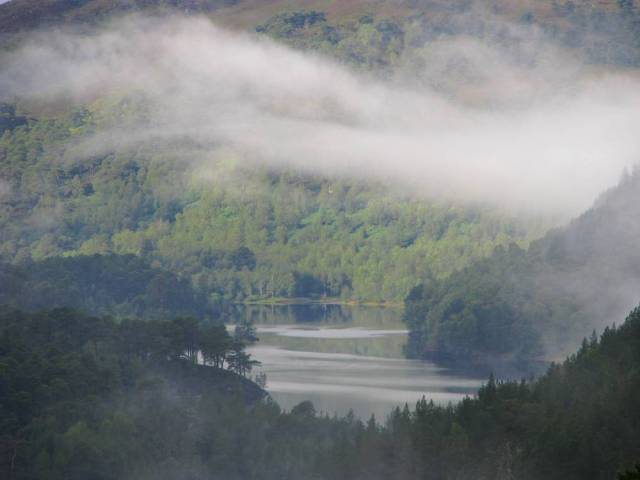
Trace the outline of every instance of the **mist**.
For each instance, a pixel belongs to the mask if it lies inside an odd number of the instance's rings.
[[[533,64],[517,64],[502,55],[500,49],[471,38],[433,43],[424,55],[426,66],[421,72],[409,57],[399,75],[385,79],[351,69],[314,53],[303,53],[254,35],[226,31],[201,18],[153,19],[137,17],[116,21],[88,36],[70,31],[42,32],[5,60],[0,77],[0,96],[8,100],[88,103],[102,95],[140,94],[148,107],[140,124],[112,125],[108,131],[86,138],[77,151],[86,154],[159,139],[188,138],[209,148],[230,147],[245,161],[276,167],[292,167],[306,172],[380,181],[415,194],[539,214],[568,218],[587,208],[601,191],[617,182],[623,169],[637,162],[640,140],[635,127],[640,119],[640,80],[628,74],[601,73],[565,56],[537,35],[529,35]],[[442,67],[461,59],[473,59],[470,71]],[[206,167],[207,155],[198,159]]]

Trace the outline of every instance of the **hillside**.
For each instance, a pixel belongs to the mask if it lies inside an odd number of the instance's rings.
[[[464,269],[442,282],[434,281],[416,289],[407,297],[405,318],[411,330],[408,351],[416,357],[488,357],[512,359],[562,355],[593,329],[600,330],[637,302],[640,295],[640,256],[636,245],[639,237],[640,173],[637,168],[632,174],[624,177],[618,186],[605,193],[592,208],[565,227],[551,231],[541,239],[533,242],[527,251],[513,245],[506,249],[500,248],[491,256]]]
[[[150,266],[142,259],[133,255],[119,255],[111,254],[67,257],[53,257],[37,262],[29,262],[20,266],[0,264],[0,304],[31,311],[36,311],[61,307],[70,307],[87,312],[118,317],[135,317],[149,319],[164,319],[179,316],[194,316],[198,318],[216,318],[219,306],[210,302],[204,294],[195,290],[188,281],[179,279],[175,274]]]
[[[336,55],[348,62],[362,63],[366,56],[375,64],[392,62],[399,56],[442,38],[467,36],[494,39],[517,48],[524,39],[505,26],[510,23],[539,28],[564,47],[597,63],[627,65],[639,63],[639,10],[633,1],[604,0],[599,2],[573,1],[496,0],[489,7],[482,1],[402,0],[383,2],[375,0],[353,0],[329,2],[322,0],[105,0],[14,0],[0,6],[0,30],[3,41],[10,46],[25,33],[37,28],[48,27],[95,25],[113,17],[132,13],[205,15],[221,25],[242,30],[265,30],[282,40],[299,42],[304,37],[306,46]],[[306,22],[303,16],[313,12],[320,15],[319,21]],[[277,27],[273,30],[274,22],[284,22],[284,29]]]
[[[57,309],[31,314],[0,307],[0,475],[4,478],[124,478],[145,456],[150,464],[163,461],[163,456],[171,456],[171,442],[166,443],[167,448],[134,446],[137,437],[164,439],[185,431],[187,424],[180,425],[200,398],[206,398],[209,405],[227,410],[226,417],[217,424],[216,433],[233,435],[237,414],[268,399],[266,392],[245,377],[252,365],[240,336],[229,336],[225,328],[202,325],[189,318],[150,322],[135,319],[117,323],[111,317],[95,317],[69,309]],[[195,351],[200,351],[207,365],[198,364]],[[166,464],[168,475],[176,475],[176,469]],[[177,414],[174,423],[167,422],[168,418]],[[128,446],[120,435],[128,436]],[[239,410],[234,416],[232,406]]]
[[[17,0],[0,5],[0,30],[4,34],[30,30],[42,27],[99,22],[112,15],[124,14],[140,11],[153,12],[174,10],[185,13],[208,13],[229,5],[235,4],[238,0],[191,0],[185,1],[171,0],[26,0]]]
[[[27,123],[6,130],[0,138],[1,181],[5,187],[0,198],[0,255],[5,262],[17,264],[65,255],[132,254],[191,281],[195,289],[206,294],[209,302],[286,297],[337,297],[347,300],[400,302],[425,275],[446,276],[475,259],[488,255],[494,247],[516,241],[525,244],[541,229],[536,225],[481,208],[464,208],[448,203],[411,197],[375,182],[344,179],[252,165],[231,149],[218,149],[203,169],[197,159],[212,155],[208,147],[191,141],[153,140],[132,147],[117,145],[99,154],[83,153],[81,141],[107,131],[117,122],[142,129],[144,108],[132,98],[106,99],[53,116],[31,117]]]
[[[640,412],[637,407],[640,393],[640,309],[634,310],[621,327],[606,329],[600,339],[594,336],[564,363],[552,366],[538,381],[497,382],[492,376],[473,398],[466,398],[457,405],[437,406],[423,399],[413,407],[396,408],[383,425],[372,418],[366,424],[350,415],[340,418],[317,414],[311,402],[303,402],[285,413],[263,396],[265,392],[235,373],[193,364],[194,338],[207,339],[206,352],[217,352],[223,330],[211,330],[209,335],[191,335],[194,324],[183,319],[163,323],[131,321],[117,325],[108,319],[84,316],[65,309],[31,315],[13,311],[0,311],[0,472],[7,478],[174,480],[180,479],[283,480],[316,479],[381,480],[390,478],[447,480],[455,478],[549,480],[615,479],[616,473],[628,471],[623,480],[638,478],[631,470],[640,457]]]
[[[296,168],[257,167],[247,162],[246,154],[228,145],[215,145],[192,138],[151,138],[132,146],[122,141],[94,153],[91,140],[152,127],[145,117],[154,107],[138,92],[117,92],[82,100],[43,102],[17,96],[3,99],[0,145],[0,259],[16,265],[63,255],[134,254],[189,281],[213,303],[293,297],[338,298],[346,301],[401,302],[414,286],[431,277],[442,279],[492,252],[495,247],[516,243],[525,248],[550,222],[529,218],[516,219],[499,211],[435,200],[427,195],[416,198],[374,181],[299,172]],[[497,2],[490,12],[473,3],[344,1],[334,2],[241,1],[234,3],[205,0],[181,1],[46,1],[16,0],[0,6],[0,24],[9,53],[37,27],[83,25],[88,29],[124,12],[205,14],[222,25],[249,30],[303,50],[320,53],[356,69],[387,76],[403,73],[449,95],[462,95],[471,102],[486,102],[486,89],[495,89],[490,76],[467,58],[454,59],[435,75],[419,76],[442,40],[477,38],[495,45],[517,64],[537,64],[542,54],[530,46],[526,36],[540,28],[556,43],[595,63],[633,65],[639,52],[634,28],[638,12],[633,4],[602,3]],[[504,20],[515,21],[523,30],[504,30]],[[198,161],[204,157],[212,157],[204,170]]]
[[[640,164],[591,204],[595,196],[635,162],[640,151],[640,0],[14,0],[0,5],[0,478],[12,480],[638,480],[640,478]],[[408,328],[407,358],[398,358],[407,333],[392,308],[403,303]],[[475,395],[480,371],[495,371]],[[516,380],[513,372],[527,372],[527,379]]]
[[[454,406],[439,407],[425,400],[418,402],[414,411],[398,408],[382,430],[369,423],[362,442],[354,444],[349,457],[361,459],[355,462],[357,474],[350,478],[422,478],[445,479],[464,478],[542,480],[614,479],[617,473],[629,469],[628,478],[637,478],[640,469],[633,468],[640,457],[638,396],[640,392],[640,310],[635,309],[619,328],[606,328],[600,338],[594,336],[564,362],[552,366],[545,375],[534,381],[499,382],[491,378],[474,398],[469,398]],[[340,477],[336,470],[328,478]],[[344,447],[340,445],[333,450],[334,454]]]

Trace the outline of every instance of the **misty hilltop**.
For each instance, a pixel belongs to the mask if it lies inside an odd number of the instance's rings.
[[[388,480],[568,480],[638,480],[640,474],[640,273],[640,0],[344,0],[14,0],[0,5],[0,477],[18,480]],[[544,371],[540,378],[512,381],[516,374]],[[495,372],[481,388],[485,367]]]
[[[136,255],[151,268],[178,276],[209,309],[237,301],[275,301],[294,298],[399,304],[415,286],[432,279],[443,284],[447,294],[466,287],[461,273],[483,259],[523,251],[548,228],[581,213],[637,161],[640,90],[634,67],[638,53],[637,8],[633,3],[496,3],[490,10],[480,2],[401,2],[382,5],[366,2],[335,2],[327,7],[311,2],[296,10],[280,2],[37,2],[16,0],[0,7],[0,19],[13,19],[0,60],[1,127],[0,254],[4,262],[24,269],[52,258],[93,256]],[[556,322],[537,310],[540,319],[523,322],[522,344],[503,348],[536,355],[540,345],[528,328]],[[423,332],[416,351],[442,338]],[[507,310],[508,324],[522,312]],[[454,352],[467,349],[455,339]],[[631,307],[626,302],[615,315]]]
[[[637,169],[623,177],[618,186],[604,193],[589,210],[565,227],[552,230],[542,238],[533,242],[526,251],[515,245],[498,249],[489,257],[452,275],[443,282],[432,281],[413,290],[407,299],[406,319],[411,328],[409,350],[413,355],[431,358],[473,358],[490,362],[506,358],[517,360],[539,356],[560,358],[575,347],[591,330],[600,331],[637,303],[640,292],[640,255],[636,246],[640,235],[640,173]]]
[[[369,0],[327,2],[310,0],[295,3],[283,0],[13,0],[0,6],[0,31],[6,39],[16,32],[24,32],[42,27],[99,24],[111,17],[135,13],[204,15],[228,27],[258,30],[288,41],[301,42],[325,51],[351,49],[349,61],[387,63],[400,53],[419,44],[444,37],[464,35],[474,37],[498,36],[516,46],[522,39],[512,38],[514,25],[539,28],[564,47],[580,52],[596,63],[638,64],[638,11],[633,1],[604,0],[599,2],[543,0],[497,0],[488,5],[484,2],[467,0],[446,1],[438,0],[395,0],[384,2]],[[384,57],[366,59],[367,53],[358,44],[364,39],[379,43],[378,49],[391,47]]]

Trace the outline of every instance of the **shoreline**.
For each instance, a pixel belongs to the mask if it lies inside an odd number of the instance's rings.
[[[344,300],[334,297],[321,299],[302,297],[291,298],[283,297],[276,297],[268,299],[248,300],[237,302],[231,302],[235,305],[277,305],[281,306],[296,305],[329,305],[348,306],[375,307],[380,308],[401,309],[405,308],[403,302],[381,302],[348,300]]]

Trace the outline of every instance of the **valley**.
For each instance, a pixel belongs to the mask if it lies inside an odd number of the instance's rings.
[[[640,478],[640,166],[640,7],[635,0],[391,0],[11,0],[0,3],[0,479],[29,480],[635,480]]]

